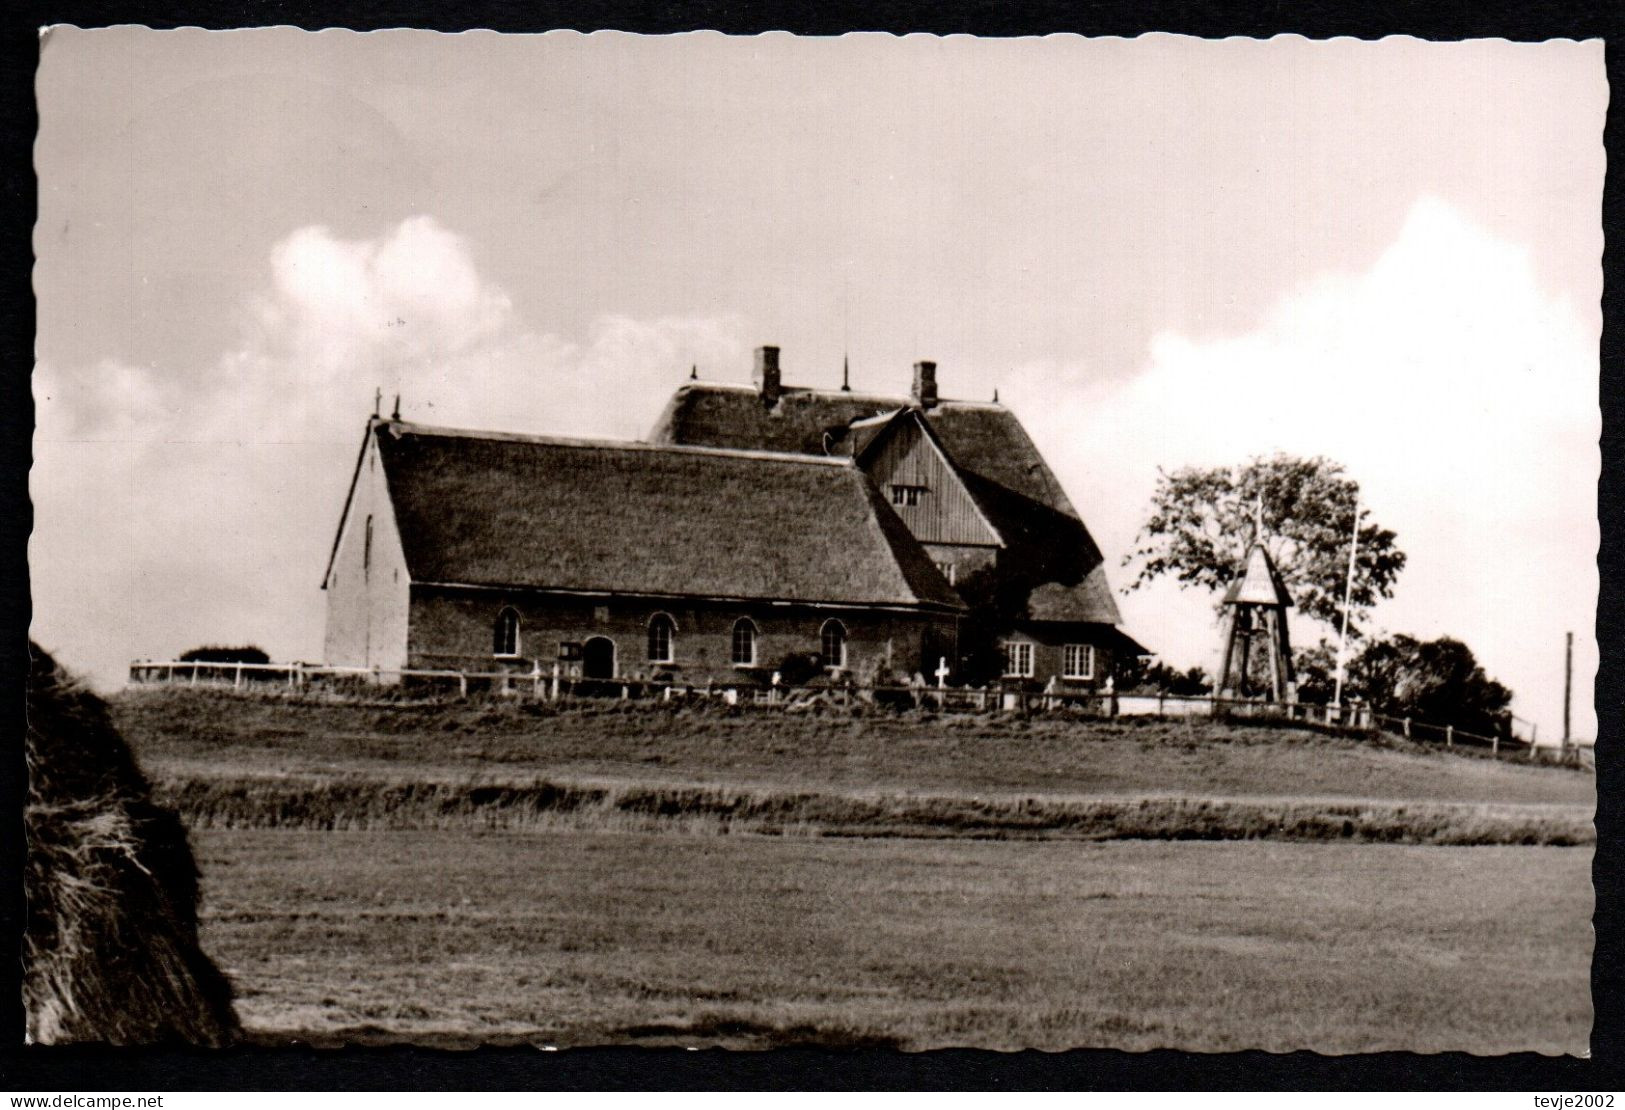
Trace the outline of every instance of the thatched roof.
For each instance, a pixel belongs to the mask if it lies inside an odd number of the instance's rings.
[[[611,593],[959,609],[962,602],[863,474],[848,460],[765,453],[500,435],[384,421],[374,427],[410,573],[415,582]]]
[[[885,421],[870,421],[916,405],[909,397],[785,387],[776,406],[766,407],[753,387],[718,383],[687,383],[677,390],[649,437],[650,442],[813,454],[853,454],[853,439],[862,445],[864,433],[853,425],[864,425],[871,436]],[[1004,405],[946,399],[922,412],[959,469],[973,472],[1000,486],[1074,516],[1076,512],[1018,418]]]
[[[1027,616],[1034,620],[1050,622],[1099,622],[1103,611],[1115,611],[1115,605],[1102,567],[1097,567],[1076,585],[1069,587],[1056,582],[1043,583],[1032,590],[1028,598]]]
[[[767,409],[753,387],[711,383],[691,383],[679,388],[649,438],[651,442],[822,455],[837,448],[852,422],[888,413],[910,403],[905,399],[848,392],[819,391],[785,386],[776,405]]]
[[[918,409],[986,517],[1008,545],[1000,565],[1034,589],[1028,605],[1036,620],[1038,611],[1068,614],[1054,618],[1117,624],[1121,618],[1106,579],[1103,556],[1065,492],[1015,414],[1000,404],[943,400],[930,409]],[[691,383],[680,386],[651,434],[651,442],[848,456],[863,451],[899,409],[917,408],[911,398],[786,387],[777,404],[768,408],[752,387],[712,383]]]
[[[1251,603],[1289,607],[1294,605],[1283,580],[1264,546],[1255,542],[1249,550],[1247,561],[1242,574],[1232,581],[1223,599],[1223,604]]]

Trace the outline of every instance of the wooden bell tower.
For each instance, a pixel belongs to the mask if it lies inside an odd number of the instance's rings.
[[[1286,611],[1294,604],[1263,542],[1262,503],[1256,506],[1253,538],[1240,574],[1232,583],[1223,598],[1225,641],[1217,688],[1220,698],[1263,698],[1277,702],[1296,702],[1297,697]]]

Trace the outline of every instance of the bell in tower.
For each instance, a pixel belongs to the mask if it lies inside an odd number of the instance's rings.
[[[1217,688],[1221,699],[1261,698],[1276,702],[1295,703],[1297,699],[1286,611],[1294,604],[1263,542],[1262,504],[1256,509],[1253,538],[1240,574],[1232,583],[1223,598],[1225,641]]]

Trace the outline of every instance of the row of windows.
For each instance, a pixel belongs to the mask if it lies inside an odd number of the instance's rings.
[[[890,487],[891,499],[893,505],[919,506],[922,497],[928,492],[928,488],[922,485],[900,484],[892,484]]]
[[[1095,650],[1092,645],[1068,644],[1063,647],[1062,677],[1070,679],[1093,679],[1095,670]],[[1003,644],[1005,659],[1004,673],[1006,677],[1034,677],[1034,645],[1030,642],[1010,641]]]
[[[647,660],[652,663],[675,663],[676,624],[668,614],[660,613],[651,618],[647,631]],[[514,657],[520,654],[521,643],[519,614],[513,607],[504,607],[499,613],[493,629],[493,653],[500,657]],[[756,666],[758,630],[754,622],[746,617],[735,622],[731,632],[730,657],[733,665]],[[820,631],[820,654],[827,666],[845,667],[847,630],[840,620],[826,620]]]

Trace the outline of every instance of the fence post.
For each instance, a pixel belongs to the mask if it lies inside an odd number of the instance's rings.
[[[1446,725],[1446,743],[1447,747],[1453,746],[1453,725]]]
[[[1499,747],[1499,732],[1493,729],[1491,738],[1492,746],[1492,756],[1498,755]]]
[[[460,698],[467,698],[467,675],[459,670],[458,675]]]
[[[1412,737],[1411,728],[1411,718],[1407,716],[1403,721],[1403,734],[1405,739],[1409,741]]]
[[[242,665],[240,662],[236,665],[234,679],[234,689],[240,689],[242,685],[242,676],[243,672]]]

